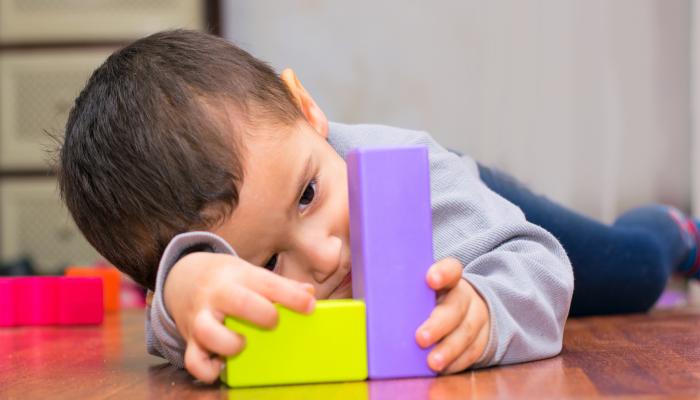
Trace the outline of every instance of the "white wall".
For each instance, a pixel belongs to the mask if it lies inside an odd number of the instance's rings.
[[[700,217],[700,80],[694,72],[691,81],[691,110],[692,120],[691,125],[692,129],[691,138],[692,158],[691,156],[692,207],[693,213],[696,217]],[[694,6],[691,9],[691,65],[692,71],[698,71],[700,68],[700,7]],[[694,286],[697,303],[700,304],[700,284]]]
[[[322,1],[248,1],[223,1],[226,36],[279,69],[290,65],[332,119],[344,122],[375,122],[428,130],[444,144],[468,153],[484,163],[500,166],[542,193],[584,212],[609,220],[620,210],[653,201],[663,201],[689,208],[690,128],[689,74],[690,0],[458,0],[431,2],[390,0]]]

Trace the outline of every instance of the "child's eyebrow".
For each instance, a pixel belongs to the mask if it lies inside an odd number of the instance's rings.
[[[311,170],[312,165],[311,160],[310,154],[306,159],[303,167],[300,174],[298,176],[295,186],[292,187],[296,188],[294,195],[291,201],[289,208],[289,212],[294,212],[297,207],[297,203],[299,199],[306,187],[309,177]]]

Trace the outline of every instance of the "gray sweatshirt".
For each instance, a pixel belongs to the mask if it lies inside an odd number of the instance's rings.
[[[348,125],[331,123],[328,141],[342,158],[355,147],[380,147],[410,145],[427,145],[429,150],[434,259],[438,260],[448,257],[456,257],[464,265],[463,276],[486,300],[491,320],[491,329],[487,347],[475,366],[480,367],[521,362],[555,356],[561,351],[564,325],[569,310],[573,289],[573,275],[570,262],[563,248],[549,232],[528,222],[519,208],[488,189],[480,179],[475,161],[467,157],[460,157],[442,147],[427,133],[377,125]],[[192,245],[207,244],[213,252],[235,254],[232,247],[219,237],[209,232],[188,232],[175,237],[164,252],[159,267],[153,300],[147,311],[146,328],[148,353],[162,356],[178,367],[183,367],[185,344],[164,305],[163,290],[167,274],[182,252]]]

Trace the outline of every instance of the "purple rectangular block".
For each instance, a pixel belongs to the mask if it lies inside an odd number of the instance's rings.
[[[429,166],[427,148],[422,146],[385,149],[357,149],[350,152],[346,158],[348,173],[353,297],[365,300],[367,317],[368,372],[371,379],[425,376],[436,375],[427,365],[428,349],[420,349],[415,340],[416,330],[429,316],[436,304],[435,293],[427,285],[425,276],[433,261]]]

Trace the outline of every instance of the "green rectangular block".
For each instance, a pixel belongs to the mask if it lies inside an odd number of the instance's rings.
[[[246,337],[246,347],[239,355],[227,358],[220,380],[233,387],[348,381],[363,380],[367,378],[367,356],[365,303],[358,300],[342,299],[344,300],[317,300],[315,311],[310,315],[299,314],[276,304],[279,314],[279,323],[275,329],[267,330],[254,326],[248,322],[229,317],[224,318],[226,327]]]
[[[228,400],[277,400],[281,399],[288,400],[378,400],[369,398],[369,388],[367,380],[350,382],[323,383],[277,386],[265,386],[228,389]],[[399,390],[394,393],[403,393]],[[372,382],[373,385],[378,382]]]

